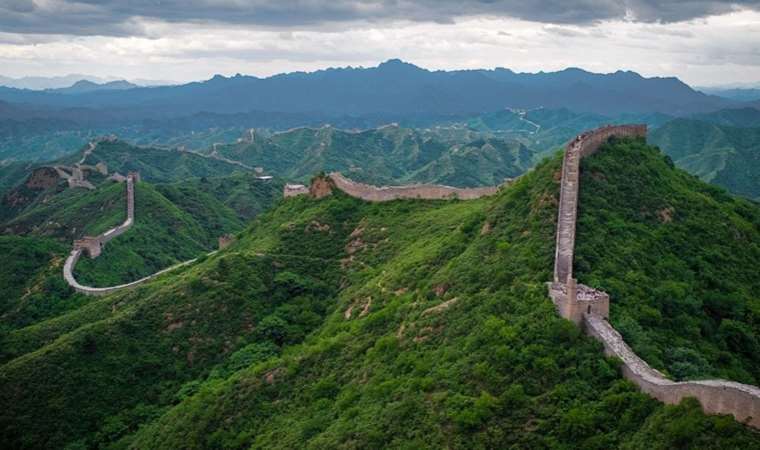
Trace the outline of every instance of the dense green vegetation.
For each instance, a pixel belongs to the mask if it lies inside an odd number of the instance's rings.
[[[51,161],[65,156],[82,148],[89,140],[98,136],[88,127],[61,120],[34,119],[22,121],[0,119],[0,160],[17,161]]]
[[[75,274],[81,283],[96,286],[107,286],[136,280],[179,262],[193,258],[216,248],[219,236],[240,231],[246,222],[266,209],[281,197],[281,183],[273,180],[267,181],[255,179],[252,175],[240,174],[222,178],[193,180],[171,184],[153,186],[147,183],[137,183],[136,188],[136,220],[134,226],[122,236],[110,242],[101,256],[95,259],[82,258],[77,266]],[[121,215],[123,221],[124,213],[122,206]]]
[[[156,189],[166,198],[180,208],[204,223],[214,219],[206,216],[221,216],[226,214],[222,212],[223,207],[214,205],[219,202],[225,207],[234,211],[239,219],[246,222],[266,210],[274,203],[282,197],[282,191],[284,183],[281,179],[261,180],[251,173],[236,173],[231,175],[221,177],[189,179],[173,183],[157,184]],[[203,228],[210,228],[205,224]]]
[[[105,162],[111,171],[126,172],[139,169],[144,180],[171,182],[154,186],[148,182],[139,183],[136,189],[136,223],[130,231],[109,244],[102,256],[94,260],[83,258],[77,267],[76,275],[81,282],[93,285],[111,285],[135,280],[180,261],[187,260],[216,247],[219,236],[241,230],[246,222],[263,211],[280,198],[283,184],[280,180],[259,180],[252,172],[243,170],[240,166],[190,153],[135,147],[120,141],[101,141],[85,160],[87,164]],[[99,234],[123,222],[126,216],[124,184],[110,181],[100,174],[89,172],[88,179],[97,186],[96,190],[70,189],[61,181],[46,189],[31,189],[25,184],[19,184],[2,200],[9,205],[0,215],[0,225],[6,234],[53,237],[66,244],[81,236]],[[80,160],[81,154],[75,154],[61,161],[67,163]]]
[[[124,448],[462,448],[704,449],[753,448],[760,444],[758,435],[726,417],[705,417],[693,401],[668,408],[640,393],[619,375],[615,361],[604,358],[599,344],[556,315],[544,288],[552,267],[560,159],[554,156],[494,197],[474,201],[365,203],[337,192],[319,201],[304,197],[289,199],[255,220],[229,248],[132,291],[99,298],[65,315],[10,333],[2,347],[14,358],[0,367],[0,440],[13,447]],[[631,296],[621,295],[615,277],[637,270],[637,259],[609,251],[635,238],[645,247],[654,226],[682,227],[679,220],[693,216],[708,230],[728,233],[749,249],[732,257],[739,262],[756,250],[758,207],[732,198],[670,167],[654,150],[626,140],[585,163],[577,266],[582,281],[606,288],[613,294],[612,316],[634,324],[641,318]],[[741,267],[727,283],[713,288],[733,301],[716,300],[713,307],[732,305],[746,313],[757,306],[744,293],[756,286]],[[710,245],[687,247],[702,273],[722,274],[726,270]],[[660,207],[655,198],[636,194],[620,198],[628,190],[656,193],[676,208],[672,223],[658,225]],[[673,291],[672,282],[690,283],[681,273],[655,271],[646,286]],[[751,374],[753,358],[729,346],[723,352]],[[646,323],[651,337],[667,336],[669,323]],[[730,333],[753,324],[732,312]],[[692,319],[708,330],[714,318],[696,313]],[[679,298],[655,307],[689,308]],[[725,218],[714,224],[701,214],[718,212]],[[606,236],[603,253],[592,231]],[[601,271],[614,282],[602,285]]]
[[[0,267],[0,285],[3,289],[0,299],[0,349],[5,334],[11,331],[79,307],[88,301],[84,296],[76,295],[66,284],[61,275],[64,256],[69,251],[68,246],[48,238],[13,236],[0,236],[0,253],[4,256],[3,263]],[[0,360],[4,352],[0,350]]]
[[[760,257],[760,208],[746,200],[732,197],[721,189],[708,185],[681,171],[674,171],[670,159],[640,142],[624,142],[604,149],[583,161],[578,228],[576,270],[580,280],[601,288],[611,294],[611,320],[637,352],[652,365],[679,379],[719,377],[760,385],[760,282],[756,264]]]
[[[228,175],[237,171],[245,171],[243,167],[216,159],[204,157],[198,154],[184,151],[168,150],[146,147],[137,147],[120,140],[99,142],[95,150],[87,156],[83,163],[93,165],[102,162],[107,165],[109,172],[118,172],[125,174],[130,171],[136,171],[140,172],[142,179],[151,182],[161,182],[176,181],[192,178],[207,177]],[[82,154],[75,154],[61,160],[61,162],[71,164],[79,160]]]
[[[744,110],[729,110],[720,115],[713,114],[710,119],[719,123],[739,123],[747,125],[754,122],[754,127],[739,127],[706,122],[701,120],[677,119],[666,124],[652,133],[650,140],[671,156],[677,165],[707,181],[723,187],[734,193],[760,201],[760,123],[757,111],[747,117],[748,113],[740,114]]]
[[[55,188],[39,193],[32,201],[3,223],[3,229],[21,235],[30,234],[53,237],[69,241],[86,234],[92,235],[101,233],[123,222],[126,214],[125,191],[125,184],[108,181],[95,190],[79,189],[59,189]]]
[[[76,268],[75,273],[77,280],[86,285],[105,286],[123,283],[143,277],[178,262],[196,257],[214,247],[218,236],[239,229],[240,225],[232,211],[219,208],[199,209],[203,214],[205,228],[190,214],[168,200],[146,183],[138,183],[135,190],[136,220],[132,228],[120,237],[108,243],[102,255],[95,259],[82,258]],[[120,212],[123,220],[125,215],[124,206],[124,197],[122,193]],[[216,216],[215,212],[227,213]]]
[[[249,220],[268,208],[281,197],[282,180],[260,180],[250,173],[237,173],[223,177],[190,179],[173,183],[153,185],[146,182],[138,183],[136,190],[137,221],[130,231],[109,243],[101,256],[94,260],[82,258],[76,269],[76,275],[82,283],[100,286],[129,282],[164,268],[174,263],[192,258],[216,248],[219,235],[240,231]],[[124,184],[102,180],[95,190],[69,189],[59,185],[40,191],[34,191],[21,186],[16,188],[28,193],[29,202],[16,207],[2,209],[7,221],[0,221],[0,227],[7,236],[0,236],[0,245],[9,257],[0,280],[3,292],[0,308],[0,342],[6,332],[57,316],[88,302],[87,297],[77,294],[64,283],[61,274],[63,262],[70,250],[72,241],[80,236],[98,234],[123,222],[126,216]]]
[[[0,163],[0,198],[2,198],[6,193],[8,191],[14,187],[27,177],[32,164],[19,162],[14,162],[10,163]]]
[[[494,185],[521,174],[533,165],[533,154],[524,146],[516,142],[470,134],[463,130],[452,135],[447,129],[417,130],[393,125],[359,132],[346,131],[327,126],[320,128],[301,128],[268,136],[255,134],[251,140],[209,148],[207,152],[256,167],[262,167],[267,171],[292,180],[306,180],[319,171],[340,171],[353,179],[378,184],[401,184],[417,182],[450,184],[458,186]]]

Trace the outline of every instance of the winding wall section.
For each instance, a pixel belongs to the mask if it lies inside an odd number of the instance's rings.
[[[583,327],[584,331],[602,342],[607,355],[614,356],[622,360],[622,373],[644,392],[665,403],[676,404],[686,397],[695,397],[707,414],[731,414],[738,421],[760,429],[760,389],[754,386],[723,380],[711,380],[676,382],[668,379],[636,355],[607,320],[610,299],[607,294],[582,285],[577,285],[573,276],[573,261],[581,159],[597,151],[611,136],[626,137],[646,137],[646,125],[605,126],[582,134],[567,145],[563,161],[556,243],[554,281],[548,284],[549,292],[561,316],[573,321]]]
[[[129,173],[126,179],[126,201],[127,217],[123,223],[97,236],[87,236],[74,242],[73,249],[65,261],[63,269],[63,276],[67,283],[77,292],[89,295],[104,295],[127,288],[134,287],[173,269],[192,263],[197,259],[185,261],[130,283],[106,287],[93,287],[80,284],[73,275],[74,268],[85,251],[92,258],[99,256],[102,249],[105,244],[130,229],[134,223],[135,217],[135,202],[134,185],[140,179],[138,173]]]
[[[328,176],[334,186],[350,196],[372,202],[383,202],[401,199],[448,200],[454,199],[469,200],[496,194],[502,186],[494,186],[470,188],[458,188],[444,185],[418,184],[394,186],[375,186],[357,182],[344,177],[340,172],[332,172]],[[289,197],[308,194],[315,196],[315,183],[320,183],[322,179],[318,178],[312,181],[311,187],[298,184],[286,184],[283,193],[283,197]]]

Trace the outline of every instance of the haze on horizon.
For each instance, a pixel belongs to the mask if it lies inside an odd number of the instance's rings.
[[[294,71],[312,71],[329,67],[372,66],[395,57],[430,70],[470,69],[503,67],[522,72],[554,71],[576,66],[596,73],[630,69],[646,76],[675,76],[694,86],[760,85],[760,1],[680,0],[572,0],[568,1],[420,0],[299,0],[287,2],[272,0],[193,0],[142,1],[0,0],[0,76],[57,76],[78,73],[104,78],[169,80],[180,82],[207,79],[216,74],[232,75],[239,73],[261,76]]]

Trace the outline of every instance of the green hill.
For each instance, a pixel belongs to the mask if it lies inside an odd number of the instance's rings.
[[[677,379],[724,378],[756,385],[760,384],[760,286],[755,262],[760,258],[760,208],[751,202],[731,196],[720,188],[702,183],[694,177],[671,168],[672,163],[650,147],[620,144],[610,151],[603,151],[583,161],[577,241],[576,273],[580,281],[600,288],[611,294],[611,321],[638,354],[654,366]]]
[[[0,251],[4,256],[3,263],[0,267],[0,286],[3,286],[3,294],[0,300],[0,344],[9,332],[75,309],[89,301],[85,296],[74,294],[62,278],[61,273],[65,257],[69,250],[69,246],[49,238],[18,236],[0,236]],[[7,348],[0,345],[0,360],[4,360]]]
[[[365,203],[336,192],[324,199],[291,198],[255,220],[230,248],[131,291],[99,298],[67,314],[8,334],[1,347],[14,357],[0,367],[0,440],[13,448],[443,448],[725,449],[758,447],[760,436],[727,417],[705,417],[693,401],[667,407],[638,392],[618,374],[617,363],[604,357],[600,345],[557,316],[544,288],[552,268],[560,159],[553,156],[496,196],[473,201],[397,201],[383,204]],[[655,348],[675,335],[677,347],[689,346],[709,364],[699,370],[759,377],[754,357],[742,348],[757,337],[756,279],[747,279],[757,259],[759,207],[728,196],[669,166],[665,157],[639,142],[622,141],[584,162],[577,256],[581,281],[606,288],[612,295],[611,315],[627,335],[638,325]],[[654,248],[659,264],[642,257],[656,232],[672,240]],[[679,376],[673,364],[653,351],[652,364]],[[719,248],[700,241],[711,231],[723,245]],[[694,238],[682,236],[686,227],[702,226]],[[683,267],[672,260],[687,254]],[[711,275],[697,282],[695,272]],[[619,253],[631,243],[630,255]],[[713,360],[712,345],[721,349]]]
[[[143,180],[154,182],[162,182],[177,181],[190,178],[210,177],[228,175],[235,172],[245,171],[243,167],[216,159],[207,158],[195,153],[146,147],[138,147],[119,140],[111,141],[107,140],[99,142],[95,150],[86,157],[84,164],[94,165],[100,162],[105,163],[108,167],[109,172],[118,172],[125,174],[130,171],[139,171]],[[60,161],[66,163],[73,163],[80,158],[82,154],[76,154]]]
[[[216,248],[218,236],[241,231],[248,221],[268,208],[281,198],[283,182],[279,180],[260,180],[250,173],[240,173],[222,177],[193,179],[165,184],[139,183],[136,187],[136,221],[132,229],[107,245],[106,250],[97,259],[82,258],[76,268],[77,279],[85,284],[103,286],[129,282]],[[84,297],[76,294],[61,281],[62,262],[70,250],[72,241],[82,236],[99,234],[123,222],[126,215],[124,184],[104,181],[94,190],[52,188],[38,194],[32,202],[0,225],[6,236],[0,236],[5,245],[14,247],[8,254],[8,274],[20,273],[17,280],[9,283],[0,302],[0,328],[14,329],[66,311],[68,306],[78,306],[87,302]]]
[[[499,184],[506,178],[518,176],[533,165],[533,156],[527,148],[514,141],[460,134],[451,137],[446,131],[430,130],[417,130],[394,126],[389,126],[357,132],[342,130],[327,126],[320,128],[301,128],[268,136],[254,135],[253,142],[247,141],[210,148],[208,152],[255,167],[262,167],[268,172],[293,180],[307,180],[315,173],[322,171],[340,171],[354,179],[377,184],[398,184],[419,182],[452,184],[458,186],[475,186]]]
[[[743,128],[716,124],[703,121],[687,119],[676,119],[653,131],[650,138],[651,142],[661,147],[679,166],[707,181],[724,187],[734,193],[753,199],[760,199],[760,127]]]

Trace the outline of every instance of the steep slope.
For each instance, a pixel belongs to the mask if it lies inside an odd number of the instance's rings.
[[[760,256],[760,208],[748,201],[732,197],[721,189],[704,184],[683,172],[673,170],[670,162],[652,148],[636,142],[627,142],[605,148],[583,161],[579,209],[576,260],[576,272],[580,281],[602,289],[611,294],[611,321],[638,354],[652,365],[677,379],[723,378],[756,385],[760,384],[760,301],[756,262]]]
[[[62,279],[60,275],[65,255],[69,246],[48,238],[17,236],[0,236],[0,252],[3,256],[3,263],[0,267],[0,284],[3,288],[3,294],[0,300],[0,343],[8,332],[74,309],[87,302],[83,296],[74,295]],[[1,361],[4,352],[0,352]]]
[[[734,193],[755,199],[760,199],[760,127],[737,127],[715,124],[699,120],[683,119],[676,119],[664,125],[651,134],[651,141],[662,148],[666,153],[672,157],[676,164],[706,181],[725,187]]]
[[[139,183],[136,190],[137,219],[134,228],[110,243],[98,259],[83,258],[76,267],[76,277],[86,283],[101,286],[128,282],[151,274],[176,262],[185,260],[217,248],[217,237],[242,230],[246,222],[267,209],[281,197],[283,182],[279,180],[260,180],[248,172],[223,177],[194,179],[168,184]],[[9,276],[17,272],[20,277],[6,287],[0,303],[0,328],[15,329],[62,313],[87,302],[61,281],[62,265],[71,248],[72,241],[85,235],[96,235],[121,223],[125,217],[125,197],[124,184],[105,181],[94,190],[77,189],[49,190],[37,196],[36,200],[6,222],[0,222],[0,228],[7,236],[0,236],[5,245],[18,247],[7,251]],[[40,249],[49,249],[49,253],[42,253]]]
[[[615,362],[604,358],[600,346],[555,314],[543,283],[551,277],[560,159],[547,160],[496,196],[470,201],[396,201],[382,204],[366,203],[337,192],[319,200],[303,197],[289,199],[256,220],[230,248],[132,291],[101,298],[67,315],[11,333],[4,344],[17,357],[0,367],[0,438],[17,447],[41,447],[49,444],[146,448],[351,448],[363,447],[450,448],[756,448],[759,436],[726,417],[705,417],[693,402],[667,408],[640,393],[618,375]],[[679,186],[689,176],[669,167],[652,149],[624,144],[602,154],[622,153],[622,165],[643,161],[633,172],[655,170],[654,179],[643,177],[641,184],[655,182],[666,199],[683,189],[694,198],[680,214],[697,214],[718,202],[731,220],[728,226],[754,234],[742,217],[760,215],[756,206],[730,198],[696,181]],[[632,197],[633,204],[616,204],[616,191],[591,189],[601,194],[596,203],[584,198],[580,205],[610,205],[581,211],[583,223],[639,209],[646,198]],[[613,188],[629,183],[625,169],[597,174],[587,169],[587,176],[604,177]],[[613,257],[605,266],[624,274],[635,261]],[[716,269],[706,253],[695,247],[703,269]],[[632,236],[609,233],[607,237],[614,247]],[[754,282],[737,277],[737,287],[750,289]],[[751,265],[746,253],[737,253],[737,263]],[[729,356],[748,361],[747,356],[728,349]],[[748,242],[726,240],[731,250]],[[588,259],[592,252],[579,246],[578,253]],[[668,279],[649,280],[655,287]],[[579,243],[590,237],[580,230]]]

